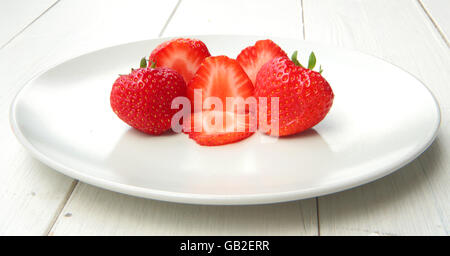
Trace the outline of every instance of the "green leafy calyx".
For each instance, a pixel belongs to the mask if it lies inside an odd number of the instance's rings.
[[[307,68],[311,70],[313,70],[316,65],[316,57],[314,53],[315,52],[311,52],[311,53],[309,56],[308,64]],[[299,62],[297,58],[298,54],[298,51],[294,51],[291,57],[291,59],[294,63],[297,66],[305,68],[304,67],[300,62]],[[323,70],[320,64],[319,69],[319,70],[320,75],[323,71]]]

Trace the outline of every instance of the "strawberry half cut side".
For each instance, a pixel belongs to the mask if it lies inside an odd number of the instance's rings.
[[[270,39],[260,40],[255,43],[255,45],[243,49],[236,59],[241,66],[245,71],[253,84],[254,86],[255,84],[257,74],[262,66],[269,61],[277,57],[287,56],[287,54],[276,44]]]
[[[240,141],[252,135],[257,130],[257,123],[255,117],[249,114],[240,114],[229,112],[215,111],[208,111],[196,112],[192,114],[190,119],[183,123],[183,131],[189,135],[189,137],[201,145],[208,146],[214,146],[223,145]]]
[[[241,97],[244,99],[253,96],[253,85],[243,69],[236,60],[223,56],[215,56],[213,57],[209,57],[204,60],[197,72],[188,85],[187,94],[188,98],[191,100],[191,104],[194,105],[195,93],[201,92],[203,104],[208,97],[216,97],[220,99],[224,108],[226,104],[226,97],[235,97],[233,98]]]
[[[152,62],[156,63],[156,67],[167,67],[176,71],[182,75],[182,76],[187,84],[196,72],[205,58],[211,56],[206,46],[202,41],[196,39],[182,38],[177,38],[165,42],[156,47],[149,56],[150,65]]]

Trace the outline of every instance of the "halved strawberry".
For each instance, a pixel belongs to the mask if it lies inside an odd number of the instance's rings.
[[[256,80],[256,76],[261,67],[266,63],[274,58],[288,55],[276,44],[270,39],[260,40],[255,43],[255,45],[243,49],[236,59],[245,71],[254,85]]]
[[[188,134],[191,139],[195,140],[198,144],[206,146],[215,146],[227,144],[242,140],[252,135],[256,131],[257,127],[256,117],[249,114],[239,114],[231,112],[213,111],[205,111],[192,113],[190,119],[183,123],[183,131]]]
[[[198,70],[188,85],[187,96],[194,105],[194,90],[201,89],[203,103],[208,97],[218,97],[222,102],[224,109],[225,107],[227,97],[241,97],[244,99],[253,95],[253,85],[245,72],[236,60],[223,56],[216,56],[212,57],[207,57],[203,62]]]
[[[182,75],[186,83],[190,81],[204,59],[210,56],[210,54],[205,44],[201,41],[196,39],[182,38],[177,38],[164,42],[155,48],[150,55],[149,60],[149,64],[156,61],[156,67],[167,67],[173,69]]]

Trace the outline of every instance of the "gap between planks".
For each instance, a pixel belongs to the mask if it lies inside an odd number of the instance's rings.
[[[178,8],[181,3],[182,0],[178,0],[177,4],[176,5],[169,16],[162,29],[158,36],[159,37],[161,37],[165,31],[168,25],[172,19]]]
[[[57,211],[52,221],[51,221],[47,230],[45,233],[46,236],[52,236],[52,232],[57,222],[63,213],[68,203],[72,197],[75,190],[79,185],[80,182],[77,180],[73,180],[73,181],[65,197]],[[178,0],[178,1],[176,5],[172,11],[164,25],[159,34],[158,37],[161,37],[165,31],[172,18],[176,12],[182,0]],[[37,18],[26,27],[27,28],[34,23],[37,19],[43,15],[51,8],[59,2],[61,0],[59,0],[51,6],[45,11]],[[11,40],[12,42],[12,39],[8,41],[8,44]]]
[[[58,0],[55,2],[45,10],[37,17],[33,20],[27,25],[22,29],[11,37],[8,41],[1,46],[0,45],[0,50],[4,49],[7,45],[13,41],[13,40],[27,29],[41,17],[45,14],[57,4],[62,0]]]
[[[441,37],[448,47],[450,47],[450,42],[449,40],[444,33],[437,23],[433,18],[431,14],[426,8],[422,1],[423,0],[417,0],[417,1],[419,5],[426,15],[433,25],[437,31],[438,33]]]
[[[305,26],[304,11],[304,0],[300,0],[301,10],[301,15],[302,21],[301,19],[302,25],[302,30],[303,40],[306,40],[305,30]]]
[[[71,185],[63,200],[57,210],[45,233],[46,236],[51,236],[52,231],[59,218],[63,212],[67,204],[71,198],[75,189],[79,184],[79,181],[77,180],[73,180]]]

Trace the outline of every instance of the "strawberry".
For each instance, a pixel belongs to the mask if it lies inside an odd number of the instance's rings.
[[[255,84],[257,74],[261,67],[266,63],[274,58],[283,56],[287,56],[285,52],[276,44],[270,39],[256,41],[254,46],[250,46],[242,50],[236,59],[245,71],[249,77],[253,84]]]
[[[198,70],[188,85],[187,95],[191,102],[194,102],[194,90],[201,89],[203,102],[208,97],[217,97],[221,99],[224,107],[226,103],[226,97],[241,97],[245,99],[250,96],[253,96],[253,86],[250,80],[242,68],[236,60],[223,56],[216,56],[212,57],[207,57],[203,62]]]
[[[116,80],[113,85],[110,97],[110,103],[113,110],[120,119],[131,126],[141,131],[149,134],[156,135],[163,133],[171,127],[171,117],[179,110],[175,109],[171,109],[171,103],[174,98],[186,95],[186,85],[182,76],[175,71],[171,69],[164,67],[155,68],[154,66],[148,67],[144,58],[141,62],[141,68],[134,70],[128,75],[121,75]]]
[[[149,63],[156,62],[156,67],[167,67],[173,69],[182,75],[186,83],[188,83],[196,72],[204,59],[210,56],[210,54],[205,44],[201,41],[196,39],[181,38],[177,38],[165,42],[156,47],[151,53],[149,59]]]
[[[236,142],[244,139],[252,135],[256,130],[256,119],[254,122],[250,122],[251,114],[239,114],[231,112],[226,112],[211,110],[213,111],[205,111],[192,113],[190,119],[183,123],[183,131],[189,135],[189,137],[201,145],[208,146],[217,146]]]
[[[279,136],[285,136],[297,133],[303,131],[312,127],[321,121],[328,113],[333,103],[334,95],[329,83],[322,77],[321,72],[316,72],[312,70],[316,61],[314,53],[311,53],[308,68],[304,68],[297,60],[297,52],[293,52],[292,61],[287,57],[278,57],[263,65],[256,78],[255,97],[267,97],[267,108],[270,112],[271,107],[269,98],[274,97],[279,97]],[[276,135],[276,131],[271,130],[266,127],[261,127],[265,132],[272,135]],[[263,119],[259,119],[260,129],[262,123]],[[270,125],[270,113],[267,122]]]

